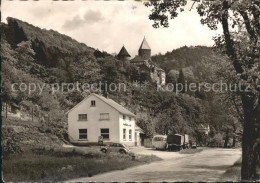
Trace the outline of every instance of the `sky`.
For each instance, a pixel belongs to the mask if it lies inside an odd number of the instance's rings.
[[[80,0],[68,1],[53,1],[49,0],[35,1],[17,1],[2,0],[2,22],[6,22],[6,17],[13,17],[45,29],[52,29],[69,36],[91,47],[111,53],[118,53],[123,45],[124,45],[132,57],[136,56],[144,35],[149,44],[153,54],[164,53],[183,46],[194,46],[199,45],[212,46],[213,42],[212,38],[217,32],[212,31],[206,26],[200,25],[200,19],[194,7],[190,12],[189,10],[193,3],[189,1],[186,11],[182,13],[175,19],[170,21],[170,27],[156,29],[152,27],[153,22],[148,17],[151,10],[143,5],[143,2],[129,1],[84,1]]]

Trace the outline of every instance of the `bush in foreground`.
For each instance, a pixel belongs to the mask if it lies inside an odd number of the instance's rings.
[[[107,172],[113,170],[122,170],[129,167],[157,161],[161,159],[155,156],[136,156],[136,158],[133,162],[131,155],[115,153],[107,154],[97,154],[97,155],[93,152],[91,152],[92,156],[90,156],[88,152],[83,155],[74,150],[75,151],[64,153],[50,152],[49,154],[43,153],[30,153],[19,155],[11,155],[3,159],[3,175],[4,181],[59,181],[76,178],[83,177],[89,177],[100,173]]]

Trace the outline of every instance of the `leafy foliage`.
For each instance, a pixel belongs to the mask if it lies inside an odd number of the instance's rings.
[[[201,18],[201,23],[208,26],[212,30],[216,30],[220,24],[224,33],[214,37],[215,43],[215,48],[228,56],[236,73],[232,78],[235,83],[242,83],[242,89],[246,89],[249,84],[251,89],[238,92],[243,108],[244,131],[243,132],[243,154],[241,176],[243,180],[254,180],[259,178],[258,167],[257,165],[260,161],[258,150],[259,150],[259,141],[260,97],[260,89],[259,85],[260,73],[260,58],[259,60],[260,52],[259,40],[260,38],[260,21],[259,17],[260,13],[260,5],[259,0],[229,1],[231,0],[218,0],[214,1],[199,1],[197,4],[197,11]],[[168,27],[168,15],[170,14],[172,18],[176,18],[179,12],[184,11],[184,8],[187,3],[187,0],[183,0],[171,2],[165,1],[152,1],[154,0],[144,3],[148,7],[153,7],[151,14],[149,18],[154,21],[154,27],[157,28],[160,26]]]

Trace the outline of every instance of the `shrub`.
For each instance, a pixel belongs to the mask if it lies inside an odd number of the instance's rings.
[[[14,132],[13,128],[9,127],[10,128],[2,128],[2,152],[4,156],[7,156],[11,154],[19,153],[23,152],[21,148],[18,144],[19,140],[15,135],[15,130]]]

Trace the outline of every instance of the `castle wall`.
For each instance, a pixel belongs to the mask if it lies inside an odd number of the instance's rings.
[[[144,59],[147,60],[151,57],[151,50],[149,49],[150,50],[146,49],[141,49],[138,51],[138,55]]]
[[[130,59],[130,57],[126,56],[118,56],[117,58],[122,61],[129,61]]]

